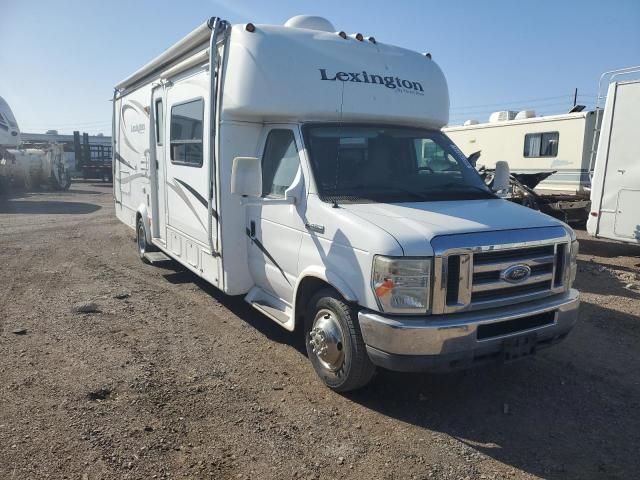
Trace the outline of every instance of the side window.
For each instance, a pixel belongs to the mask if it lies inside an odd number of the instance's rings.
[[[156,140],[157,145],[162,145],[164,136],[164,116],[163,103],[162,99],[155,100],[155,109],[154,114],[155,118]]]
[[[199,99],[178,105],[172,106],[171,111],[170,136],[170,156],[172,163],[197,167],[201,167],[203,163],[203,132],[204,110],[204,101]]]
[[[439,145],[431,139],[415,139],[415,144],[417,163],[417,170],[436,172],[449,171],[458,171],[461,169],[455,159],[451,158],[449,154]]]
[[[558,152],[559,136],[559,132],[543,132],[545,133],[526,134],[524,142],[524,157],[532,158],[543,157],[556,157]]]
[[[270,131],[268,135],[262,160],[262,179],[263,189],[262,196],[270,198],[283,198],[285,192],[291,185],[297,173],[299,166],[299,157],[292,130],[278,129]]]

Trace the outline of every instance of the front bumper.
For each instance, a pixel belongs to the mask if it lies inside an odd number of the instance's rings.
[[[504,359],[505,345],[522,336],[533,342],[533,350],[551,345],[564,339],[576,322],[579,304],[579,293],[572,288],[569,292],[520,305],[473,312],[417,317],[387,316],[364,310],[359,312],[358,317],[364,341],[371,360],[377,365],[391,370],[402,371],[445,370],[468,367],[479,363]]]

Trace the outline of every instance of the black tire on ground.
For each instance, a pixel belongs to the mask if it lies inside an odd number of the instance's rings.
[[[314,295],[308,304],[304,327],[305,343],[308,356],[317,374],[328,387],[337,392],[345,392],[355,390],[368,384],[375,374],[375,367],[368,356],[361,332],[357,317],[357,310],[345,301],[335,290],[328,288],[320,291]],[[327,347],[324,353],[316,353]]]
[[[136,238],[138,254],[141,260],[145,263],[150,263],[148,259],[145,257],[145,253],[153,251],[153,246],[147,242],[146,230],[141,216],[140,218],[139,216],[136,228]]]

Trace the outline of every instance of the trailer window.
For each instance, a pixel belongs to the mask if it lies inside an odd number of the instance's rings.
[[[156,142],[160,147],[163,143],[164,131],[164,114],[162,98],[155,101],[155,120],[156,138]]]
[[[526,134],[524,144],[524,157],[531,157],[535,158],[540,157],[556,157],[558,152],[559,134],[558,132],[543,132],[545,133]]]
[[[203,163],[203,132],[204,110],[204,101],[201,99],[172,106],[171,111],[170,136],[170,156],[172,163],[197,167],[201,167]]]
[[[299,166],[299,157],[292,130],[279,129],[275,129],[270,131],[268,135],[262,160],[262,181],[263,189],[262,196],[270,198],[283,198],[286,190],[290,187],[297,173]]]

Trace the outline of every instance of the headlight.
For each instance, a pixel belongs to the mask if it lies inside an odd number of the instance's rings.
[[[575,280],[577,272],[577,259],[579,247],[579,242],[576,240],[572,240],[570,248],[569,268],[568,279],[568,288],[570,288]]]
[[[375,256],[374,261],[372,279],[372,286],[378,304],[382,311],[393,313],[426,313],[429,307],[431,268],[432,262],[431,258],[423,258],[391,257]]]

